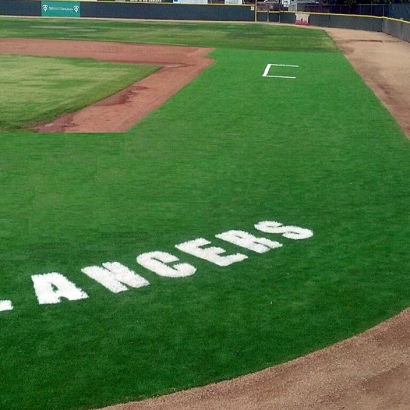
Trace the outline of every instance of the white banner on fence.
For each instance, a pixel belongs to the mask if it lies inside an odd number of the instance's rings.
[[[308,13],[295,13],[296,20],[295,23],[297,25],[309,25],[309,20],[310,14]]]

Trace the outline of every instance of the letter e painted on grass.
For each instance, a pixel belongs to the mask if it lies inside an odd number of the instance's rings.
[[[259,253],[264,253],[272,249],[278,248],[283,246],[278,242],[269,240],[269,239],[261,237],[257,237],[247,232],[238,230],[231,230],[214,236],[218,238],[236,245],[253,251]]]
[[[88,295],[60,273],[53,272],[39,275],[33,275],[32,279],[35,291],[39,304],[55,304],[61,302],[61,298],[65,298],[71,301],[88,298]]]
[[[176,278],[184,277],[192,275],[196,272],[196,268],[188,263],[181,263],[170,266],[165,264],[180,261],[177,257],[171,254],[165,252],[157,251],[142,254],[137,257],[137,262],[144,267],[163,277]]]
[[[117,262],[108,262],[102,264],[102,267],[98,266],[92,266],[81,269],[81,271],[91,278],[98,282],[112,292],[117,293],[129,290],[128,289],[127,285],[133,288],[140,288],[149,285],[148,281],[125,266]]]
[[[219,255],[226,252],[223,248],[215,247],[202,248],[202,247],[211,243],[207,240],[203,238],[199,238],[194,240],[175,245],[177,249],[202,259],[206,260],[219,266],[227,266],[240,261],[247,259],[246,255],[238,253],[224,256]]]
[[[294,226],[284,226],[280,223],[273,221],[263,221],[255,224],[255,228],[260,231],[267,233],[282,234],[283,237],[295,240],[307,239],[313,236],[313,231],[307,229]]]
[[[9,300],[0,300],[0,312],[3,311],[8,311],[13,310],[13,306],[11,301]]]

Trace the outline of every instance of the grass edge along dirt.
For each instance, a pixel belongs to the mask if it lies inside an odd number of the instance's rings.
[[[0,390],[2,407],[13,409],[83,409],[161,394],[243,374],[298,356],[364,330],[408,306],[408,213],[409,143],[388,114],[340,53],[253,51],[225,48],[213,52],[216,63],[128,133],[108,135],[49,135],[19,134],[2,136],[2,191],[1,298],[13,299],[15,310],[1,314],[4,332],[0,336],[2,351]],[[150,286],[114,294],[81,273],[81,268],[116,260],[149,280]],[[35,297],[31,276],[57,270],[89,295],[88,299],[40,306]],[[196,274],[180,279],[162,278],[136,264],[136,257],[147,251],[165,251],[198,268]],[[227,254],[244,253],[247,259],[224,268],[180,252],[174,245],[200,237],[227,250]],[[234,228],[281,242],[283,246],[261,255],[222,241],[214,236]],[[303,242],[259,232],[253,225],[267,219],[311,229],[314,235]],[[278,83],[262,76],[267,63],[299,64],[295,81]]]
[[[336,46],[325,32],[318,30],[304,30],[299,27],[283,27],[260,24],[237,24],[215,23],[123,21],[55,19],[1,18],[0,37],[27,37],[36,38],[120,41],[163,44],[170,44],[269,50],[336,51]],[[64,113],[70,113],[110,95],[132,83],[132,79],[142,78],[155,69],[121,66],[124,73],[120,76],[114,74],[115,67],[119,70],[121,65],[100,62],[96,63],[91,60],[61,59],[53,59],[49,57],[10,57],[6,58],[22,59],[21,67],[16,66],[2,85],[3,103],[2,111],[4,115],[0,122],[0,132],[12,132],[31,128],[33,125],[48,121]],[[55,67],[57,61],[67,64],[72,64],[78,76],[73,78],[71,69]],[[32,64],[29,71],[24,61],[30,58],[35,59],[40,64]],[[106,74],[102,76],[103,67],[107,68]],[[89,71],[94,63],[96,71]],[[108,67],[112,72],[112,76],[108,77]],[[100,81],[105,84],[104,88],[98,85]],[[31,98],[24,98],[25,93],[29,94]],[[56,100],[51,103],[46,102],[52,98]],[[136,72],[127,75],[125,71]],[[7,66],[3,64],[3,74]],[[46,70],[51,70],[49,77]],[[61,75],[55,76],[57,70]],[[7,98],[8,94],[14,98]]]
[[[34,125],[51,120],[63,114],[71,113],[103,99],[155,72],[159,67],[143,65],[135,65],[101,62],[90,59],[66,58],[8,55],[0,55],[0,62],[2,69],[2,76],[0,82],[2,93],[0,108],[2,115],[0,119],[0,132],[29,131]]]

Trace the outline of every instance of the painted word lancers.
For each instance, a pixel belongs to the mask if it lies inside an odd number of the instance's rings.
[[[122,264],[116,261],[103,263],[99,266],[88,266],[81,269],[83,273],[93,280],[99,283],[113,293],[117,293],[127,291],[131,288],[139,288],[151,285],[146,279]],[[58,304],[64,299],[75,301],[88,298],[88,294],[59,272],[50,272],[31,276],[34,289],[39,304]],[[195,266],[182,261],[175,255],[161,251],[151,251],[139,255],[135,260],[138,264],[160,276],[170,278],[181,278],[193,275],[197,270]],[[209,240],[202,238],[192,240],[175,245],[178,250],[204,260],[221,267],[225,267],[245,260],[249,257],[243,253],[228,254],[226,250],[217,246],[213,246]],[[257,236],[241,230],[231,230],[215,235],[217,239],[233,244],[245,250],[261,254],[283,246],[280,242],[265,237]],[[264,233],[277,235],[292,240],[300,240],[309,238],[314,235],[311,230],[294,226],[286,226],[274,221],[263,221],[253,225],[257,230]],[[9,300],[0,300],[0,311],[6,311],[13,310],[13,303]]]

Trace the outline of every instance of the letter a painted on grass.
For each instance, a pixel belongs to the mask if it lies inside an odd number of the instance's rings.
[[[13,310],[13,306],[11,301],[9,300],[0,300],[0,312],[3,311],[8,311]]]
[[[38,275],[33,275],[32,279],[35,291],[39,304],[56,304],[61,302],[61,298],[65,298],[71,301],[88,298],[88,295],[60,273],[51,272],[53,273],[49,273]]]
[[[81,271],[101,284],[113,293],[117,293],[129,290],[128,289],[127,285],[133,288],[140,288],[149,285],[148,281],[125,266],[117,262],[108,262],[101,265],[104,267],[96,266],[84,267]]]

